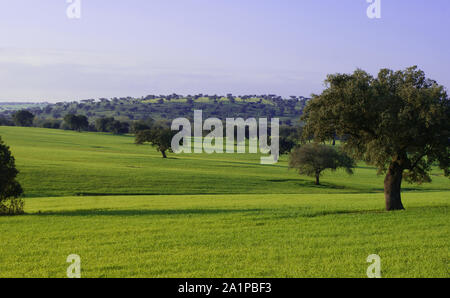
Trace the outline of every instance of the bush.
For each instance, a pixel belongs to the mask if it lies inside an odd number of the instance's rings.
[[[33,125],[33,121],[35,116],[30,112],[26,110],[21,110],[14,113],[13,116],[14,123],[18,126],[20,126],[29,127]]]
[[[0,215],[15,215],[24,213],[24,201],[19,197],[23,194],[23,190],[20,184],[16,181],[16,177],[19,172],[18,171],[15,166],[15,160],[11,153],[9,147],[5,145],[0,137],[0,208]]]

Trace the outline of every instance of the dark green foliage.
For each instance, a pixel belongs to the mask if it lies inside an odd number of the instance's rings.
[[[179,117],[192,117],[195,109],[202,109],[204,118],[215,117],[222,119],[229,117],[235,118],[240,117],[246,119],[252,117],[258,118],[263,117],[271,118],[278,117],[282,118],[282,122],[296,124],[308,99],[301,97],[285,99],[271,95],[252,95],[237,97],[229,97],[198,95],[186,97],[170,95],[164,96],[149,95],[145,98],[120,98],[82,101],[82,103],[76,102],[64,102],[48,105],[44,107],[35,107],[31,106],[29,110],[40,119],[45,120],[62,119],[66,114],[86,115],[91,123],[95,123],[96,119],[103,118],[114,118],[123,122],[129,122],[141,120],[145,121],[150,118],[157,120],[172,120]],[[11,117],[10,111],[0,112],[0,115]]]
[[[79,131],[88,129],[89,125],[88,119],[87,117],[83,115],[68,114],[64,117],[64,121],[67,125],[69,129]]]
[[[23,192],[22,188],[16,180],[16,178],[18,171],[15,166],[15,160],[11,153],[9,147],[5,145],[0,136],[0,215],[12,215],[21,214],[25,211],[23,211],[24,204],[23,200],[19,198]]]
[[[128,122],[123,122],[116,120],[112,117],[107,117],[109,118],[98,118],[95,123],[95,129],[100,132],[111,132],[115,134],[125,134],[129,132],[129,126]]]
[[[109,128],[110,132],[111,132],[114,134],[125,134],[129,132],[129,125],[127,122],[123,122],[116,120],[115,120],[110,124]]]
[[[57,120],[44,120],[46,121],[42,122],[41,127],[45,128],[54,129],[59,129],[61,126],[61,121]]]
[[[301,137],[301,129],[300,127],[296,127],[283,125],[284,126],[280,126],[279,135],[279,144],[280,154],[286,154],[290,153],[292,149],[296,146],[298,141]]]
[[[151,119],[146,120],[148,121],[143,121],[141,120],[133,122],[131,126],[130,132],[133,133],[137,133],[138,131],[147,130],[151,129],[151,128],[153,125],[153,120]]]
[[[296,145],[296,141],[290,138],[280,137],[279,140],[279,152],[281,155],[290,153],[292,150]]]
[[[23,126],[27,127],[32,126],[34,118],[35,117],[34,114],[26,110],[22,110],[15,112],[13,115],[13,120],[16,126]]]
[[[341,74],[329,75],[326,80],[327,88],[321,95],[315,95],[306,107],[303,119],[306,123],[304,139],[312,138],[318,141],[331,140],[335,134],[343,141],[343,149],[354,158],[363,160],[377,167],[379,173],[386,173],[385,186],[386,208],[390,210],[403,209],[400,196],[401,182],[403,178],[407,181],[420,183],[432,181],[429,173],[434,163],[444,170],[445,175],[449,176],[450,156],[449,142],[450,136],[450,102],[444,87],[425,77],[425,73],[414,66],[403,71],[381,70],[376,78],[361,70],[357,70],[352,74]]]
[[[175,132],[168,128],[160,127],[157,126],[149,130],[137,131],[135,138],[135,144],[143,144],[147,142],[156,148],[162,154],[163,158],[167,158],[166,151],[171,151],[171,141],[176,132]]]
[[[104,117],[96,119],[95,123],[95,127],[98,132],[109,132],[110,126],[113,121],[114,123],[114,118],[112,117]]]
[[[14,123],[5,117],[1,117],[0,115],[0,126],[13,126],[14,124]]]
[[[355,166],[355,161],[344,153],[338,150],[333,147],[321,144],[311,143],[313,144],[306,144],[300,147],[295,148],[293,152],[290,154],[289,161],[289,167],[297,169],[299,173],[316,178],[316,185],[320,184],[319,179],[323,172],[328,169],[334,171],[335,171],[339,168],[344,168],[348,174],[353,174],[353,169]]]

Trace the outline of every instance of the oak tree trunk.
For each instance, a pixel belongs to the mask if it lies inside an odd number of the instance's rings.
[[[161,151],[163,158],[167,158],[167,156],[164,150]]]
[[[316,177],[315,184],[316,185],[320,185],[320,180],[319,182],[320,176],[320,174],[316,174],[315,179]]]
[[[403,168],[396,162],[393,162],[390,166],[385,178],[384,183],[384,189],[386,208],[387,211],[398,210],[403,210],[404,208],[401,199],[401,185],[403,172]]]

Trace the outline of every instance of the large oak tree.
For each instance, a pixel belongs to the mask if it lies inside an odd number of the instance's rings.
[[[433,165],[439,166],[449,176],[450,154],[449,144],[450,136],[450,104],[446,89],[435,81],[427,78],[423,72],[414,66],[403,71],[381,70],[376,78],[359,69],[352,74],[329,74],[325,82],[327,88],[319,95],[314,95],[304,111],[303,119],[306,123],[303,138],[319,141],[332,140],[336,134],[343,142],[343,149],[351,156],[376,166],[380,175],[385,173],[384,190],[387,210],[395,210],[404,209],[401,199],[401,181],[420,183],[432,181],[429,174]]]

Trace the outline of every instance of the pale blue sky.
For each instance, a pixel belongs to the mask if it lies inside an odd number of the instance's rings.
[[[202,93],[213,94],[253,94],[308,95],[321,91],[326,73],[350,72],[359,67],[375,74],[382,67],[400,69],[417,64],[432,78],[445,86],[450,87],[450,0],[381,0],[382,19],[369,19],[366,14],[368,3],[364,0],[120,0],[81,0],[81,20],[71,20],[66,17],[67,0],[0,0],[0,101],[27,100],[76,100],[88,98],[134,96],[175,93],[188,94]]]

